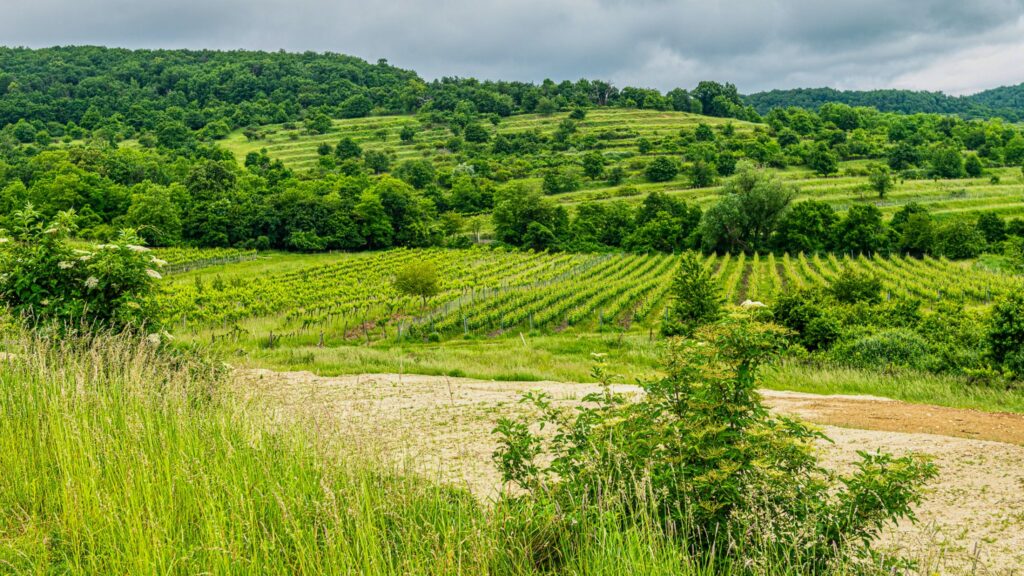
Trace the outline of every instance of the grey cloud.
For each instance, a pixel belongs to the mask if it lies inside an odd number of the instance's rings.
[[[913,87],[962,91],[986,88],[985,78],[944,78],[941,63],[976,62],[987,46],[1021,53],[1024,0],[859,0],[703,0],[400,0],[372,2],[345,0],[0,0],[0,40],[6,44],[39,46],[88,43],[134,47],[194,47],[339,51],[372,60],[384,58],[429,78],[450,75],[523,80],[597,78],[664,89],[692,85],[703,78],[735,82],[742,91],[799,86],[830,85],[853,88],[872,88],[911,83]],[[999,76],[1024,81],[1024,65],[1003,57]]]

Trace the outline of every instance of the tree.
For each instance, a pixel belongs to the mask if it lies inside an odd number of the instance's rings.
[[[695,188],[702,188],[714,185],[717,174],[714,164],[698,159],[693,164],[690,170],[690,174],[691,186]]]
[[[666,182],[675,178],[678,172],[678,165],[670,158],[666,156],[659,156],[646,166],[645,175],[648,180],[652,182]]]
[[[593,180],[600,178],[603,175],[605,163],[605,158],[600,152],[589,152],[583,156],[581,161],[583,168],[583,172],[585,176]]]
[[[932,252],[934,245],[934,228],[931,216],[926,213],[915,213],[910,215],[900,229],[899,244],[899,252],[917,257],[921,257]]]
[[[68,241],[74,229],[74,211],[61,212],[50,222],[46,224],[30,204],[12,214],[13,236],[0,249],[0,300],[11,312],[14,318],[28,323],[31,327],[48,331],[105,330],[158,331],[160,326],[159,308],[154,301],[155,281],[161,277],[156,269],[160,264],[141,245],[141,241],[130,229],[122,230],[112,242],[96,250],[80,250]]]
[[[335,156],[340,160],[344,160],[361,157],[362,153],[362,148],[350,136],[346,136],[340,139],[340,140],[335,148]]]
[[[375,150],[367,150],[363,156],[363,161],[367,168],[371,170],[376,174],[380,174],[386,172],[390,166],[390,158],[386,152]]]
[[[416,132],[415,128],[410,125],[406,124],[401,129],[399,133],[400,139],[402,143],[408,144],[413,142],[415,138]]]
[[[423,189],[434,183],[436,175],[436,171],[432,161],[425,159],[417,159],[415,160],[407,160],[398,165],[394,174],[417,189]]]
[[[715,281],[711,272],[704,264],[701,258],[693,252],[687,252],[682,256],[670,289],[671,303],[667,316],[661,326],[661,334],[668,336],[691,336],[699,326],[711,323],[719,319],[724,301],[720,288]]]
[[[835,224],[833,232],[833,248],[838,251],[850,254],[870,254],[888,251],[889,240],[880,210],[875,205],[855,205],[850,207],[845,216]]]
[[[960,259],[973,258],[979,255],[985,248],[985,239],[976,227],[965,221],[958,220],[946,224],[938,229],[935,239],[935,245],[938,252],[950,259]]]
[[[174,203],[171,192],[167,187],[145,183],[133,188],[132,201],[125,217],[126,222],[138,231],[138,235],[143,238],[148,245],[155,246],[172,246],[178,244],[181,239],[182,226],[179,207]]]
[[[997,213],[991,212],[984,212],[978,216],[976,227],[989,245],[996,245],[1006,239],[1006,225],[1003,219]]]
[[[894,183],[889,166],[878,164],[873,164],[868,167],[868,179],[872,188],[878,195],[879,199],[884,199]]]
[[[360,95],[355,95],[345,100],[341,105],[339,109],[340,116],[343,118],[359,118],[368,116],[374,104],[366,96]]]
[[[555,205],[548,199],[542,196],[540,192],[521,183],[513,183],[501,188],[495,193],[492,217],[495,237],[499,241],[514,245],[523,245],[531,222],[537,222],[556,235],[560,232],[559,225],[563,224],[564,213],[560,215]],[[535,234],[540,231],[535,228]]]
[[[823,143],[819,143],[812,151],[807,160],[807,165],[817,173],[824,176],[827,176],[838,172],[838,158],[836,154]]]
[[[780,220],[772,243],[777,249],[791,253],[806,252],[812,253],[826,251],[829,245],[832,229],[838,218],[833,208],[827,203],[811,200],[796,203]]]
[[[705,251],[756,251],[766,249],[781,217],[786,211],[795,195],[794,190],[780,181],[777,177],[748,163],[744,163],[733,177],[723,187],[721,200],[706,212],[700,227],[701,243]]]
[[[933,150],[930,160],[932,173],[935,177],[948,179],[963,178],[965,174],[964,160],[960,152],[956,147],[944,144],[939,146]]]
[[[1024,379],[1024,293],[1017,291],[1011,291],[997,302],[993,307],[987,329],[987,337],[990,353],[994,361],[1009,371],[1018,379]]]
[[[396,289],[403,294],[421,299],[422,307],[426,308],[427,299],[438,294],[440,290],[436,266],[431,261],[415,261],[405,265],[397,271],[393,282]]]
[[[490,136],[487,130],[477,123],[471,123],[466,126],[463,132],[463,137],[467,142],[478,143],[486,143],[489,139]]]
[[[326,134],[332,129],[333,124],[330,118],[326,114],[320,113],[316,113],[307,118],[305,122],[305,127],[310,133],[317,134]]]
[[[966,174],[971,177],[980,177],[984,171],[984,167],[980,159],[976,153],[972,153],[967,155],[964,166]]]

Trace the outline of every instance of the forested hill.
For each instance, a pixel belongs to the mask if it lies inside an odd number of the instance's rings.
[[[815,110],[825,103],[841,103],[853,106],[873,107],[886,112],[955,114],[970,118],[987,118],[999,116],[1012,121],[1024,120],[1024,84],[1002,87],[963,97],[950,96],[940,92],[887,89],[866,91],[842,91],[831,88],[803,88],[762,92],[744,96],[744,101],[763,115],[775,108],[797,107]]]
[[[655,90],[627,87],[617,88],[607,81],[591,80],[534,83],[516,82],[486,82],[463,78],[448,78],[427,82],[412,71],[397,68],[382,60],[374,64],[354,57],[329,53],[300,53],[244,51],[134,50],[83,46],[36,49],[0,47],[0,128],[24,120],[36,126],[73,123],[90,131],[100,127],[114,140],[134,137],[137,132],[157,129],[162,121],[184,122],[192,130],[207,128],[213,140],[236,128],[301,120],[317,112],[336,119],[426,111],[454,111],[459,104],[471,105],[473,113],[507,116],[516,113],[549,112],[567,107],[618,106],[703,113],[714,116],[754,119],[753,109],[744,108],[734,85],[703,82],[691,91],[676,89],[664,94]]]

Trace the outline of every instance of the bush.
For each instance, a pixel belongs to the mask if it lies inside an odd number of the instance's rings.
[[[881,301],[882,282],[872,274],[856,271],[846,267],[832,282],[828,288],[829,293],[839,302],[851,304],[859,302],[876,303]]]
[[[778,322],[795,333],[795,341],[809,351],[827,350],[840,336],[840,324],[836,315],[826,304],[821,291],[803,290],[780,296],[772,306],[773,317]]]
[[[771,558],[790,558],[805,573],[823,572],[836,559],[870,556],[870,545],[885,525],[900,518],[914,518],[910,506],[919,501],[920,485],[937,474],[934,466],[918,457],[862,454],[853,474],[835,477],[818,466],[812,443],[823,436],[799,422],[773,415],[762,406],[757,390],[757,369],[783,348],[785,330],[738,315],[698,330],[695,339],[671,340],[664,379],[643,384],[645,393],[632,403],[610,391],[609,377],[599,365],[594,375],[605,384],[603,392],[586,397],[587,405],[572,412],[557,408],[544,393],[530,393],[525,399],[539,409],[541,424],[555,429],[549,440],[532,433],[533,418],[501,419],[496,429],[500,445],[494,456],[505,479],[526,491],[526,496],[507,498],[547,502],[571,520],[562,529],[587,522],[587,503],[613,501],[630,510],[654,510],[667,532],[699,554],[755,566]]]
[[[910,329],[896,328],[883,330],[877,333],[860,337],[848,343],[841,343],[832,350],[833,358],[840,363],[862,368],[875,369],[891,365],[924,370],[929,364],[928,344],[922,336]]]
[[[993,307],[988,325],[987,339],[991,355],[994,361],[1000,365],[1018,379],[1024,379],[1024,293],[1015,291],[1000,299]]]
[[[652,182],[666,182],[675,178],[678,173],[678,167],[675,161],[668,157],[664,156],[659,156],[646,166],[645,175],[648,180]]]
[[[59,331],[100,329],[117,331],[159,327],[158,309],[154,300],[155,282],[161,275],[154,269],[163,263],[149,255],[134,231],[127,229],[121,231],[112,243],[102,245],[93,250],[74,249],[67,239],[73,230],[74,211],[59,213],[52,223],[44,224],[32,205],[11,215],[15,223],[12,238],[5,239],[0,249],[0,300],[19,318],[38,328],[55,329]]]
[[[664,322],[661,327],[661,334],[669,336],[683,335],[688,337],[699,326],[716,321],[720,317],[723,300],[720,287],[716,283],[710,271],[696,254],[689,252],[682,257],[670,290],[671,304]]]

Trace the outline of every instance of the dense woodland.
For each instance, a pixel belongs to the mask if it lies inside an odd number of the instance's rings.
[[[829,88],[805,88],[786,90],[774,90],[752,94],[744,97],[744,101],[763,114],[775,108],[797,107],[816,109],[827,103],[841,103],[853,106],[872,107],[882,111],[899,112],[911,114],[918,113],[955,114],[970,118],[982,118],[1001,117],[1011,121],[1024,120],[1024,84],[991,89],[973,95],[957,97],[938,92],[903,90],[893,89],[862,91],[848,91]]]
[[[985,250],[1002,251],[1004,241],[1024,234],[1023,222],[985,214],[935,222],[924,205],[907,205],[887,223],[876,207],[865,202],[841,214],[814,199],[794,203],[795,191],[771,172],[797,166],[828,177],[846,160],[869,161],[855,171],[866,178],[872,194],[883,199],[896,181],[985,177],[988,169],[1024,165],[1024,129],[999,119],[969,120],[949,115],[884,113],[872,108],[826,103],[813,110],[791,107],[758,115],[729,84],[702,82],[692,90],[655,91],[590,81],[533,84],[452,79],[424,82],[411,72],[342,55],[196,51],[137,51],[84,47],[37,50],[0,48],[0,225],[11,229],[14,213],[30,204],[46,219],[73,208],[78,236],[107,241],[122,227],[135,227],[149,244],[319,251],[468,244],[479,235],[481,215],[492,214],[495,241],[534,249],[666,251],[700,248],[707,252],[822,252],[934,254],[952,258],[971,257]],[[449,134],[437,155],[397,162],[393,153],[365,150],[344,132],[320,148],[320,162],[311,170],[295,171],[263,152],[237,158],[217,142],[238,129],[257,142],[273,123],[315,134],[335,134],[332,119],[408,113],[409,122],[396,134],[379,134],[397,147],[415,147],[423,130],[442,130]],[[638,140],[635,152],[604,152],[609,143],[630,136],[628,126],[582,135],[577,128],[595,106],[682,111],[737,120]],[[678,182],[681,187],[720,187],[720,201],[706,210],[656,192],[640,202],[581,203],[571,212],[551,201],[553,196],[596,184],[617,187],[623,197],[641,182]],[[523,112],[562,118],[554,133],[500,131],[505,118]]]

